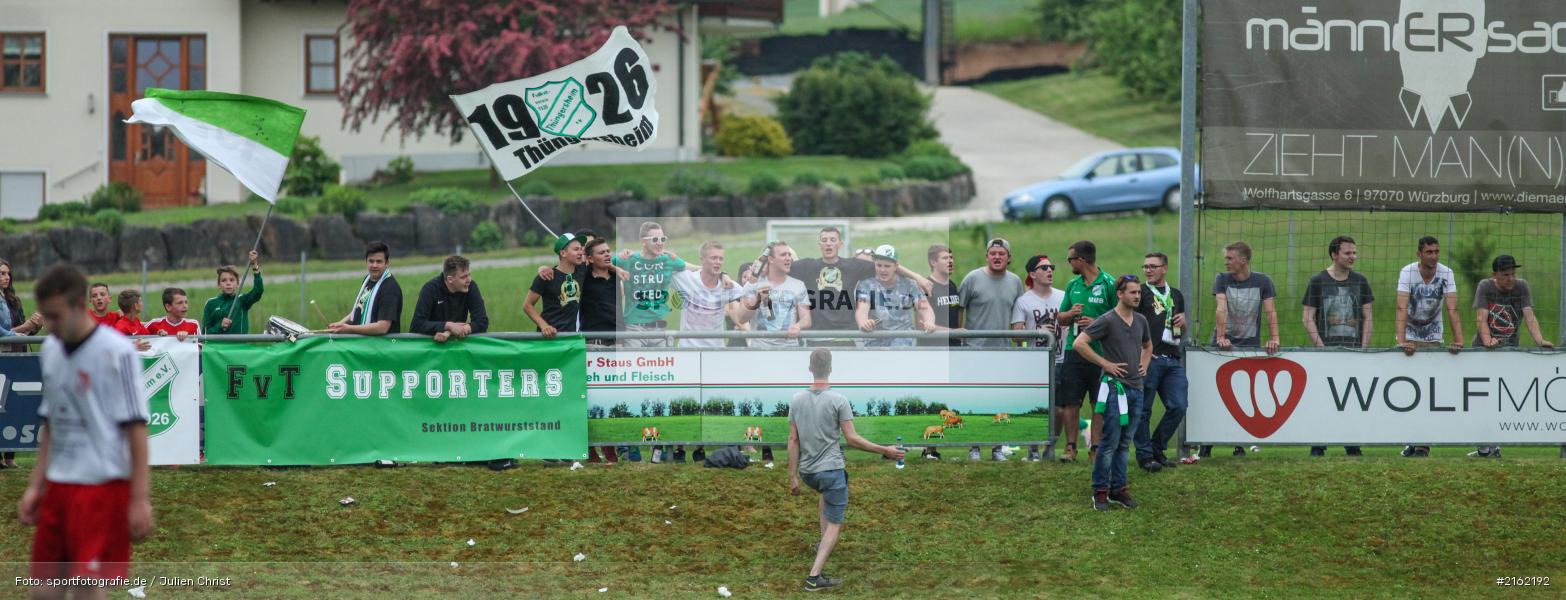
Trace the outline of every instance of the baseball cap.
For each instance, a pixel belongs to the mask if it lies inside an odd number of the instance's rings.
[[[894,262],[898,262],[898,256],[895,249],[892,245],[884,244],[876,247],[872,254],[874,258],[890,260]]]
[[[1492,261],[1492,271],[1497,272],[1513,268],[1517,268],[1521,266],[1512,255],[1499,255]]]
[[[986,247],[986,251],[990,248],[999,246],[1006,250],[1009,254],[1011,251],[1011,247],[1008,241],[1003,238],[994,238],[989,241]]]
[[[1025,288],[1031,288],[1033,280],[1031,273],[1038,268],[1039,264],[1045,260],[1049,260],[1047,256],[1041,254],[1030,257],[1026,263]]]
[[[576,237],[571,233],[566,233],[559,236],[554,243],[554,250],[557,254],[563,250],[572,242],[576,240]]]

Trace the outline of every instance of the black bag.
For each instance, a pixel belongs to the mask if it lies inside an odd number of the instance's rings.
[[[750,465],[750,457],[741,452],[737,446],[725,446],[707,455],[703,467],[712,468],[726,468],[745,469]]]

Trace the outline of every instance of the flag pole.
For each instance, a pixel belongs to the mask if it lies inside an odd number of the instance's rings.
[[[269,202],[269,206],[262,223],[258,231],[256,239],[253,244],[251,252],[257,252],[266,226],[275,207],[275,203]],[[239,303],[239,299],[245,284],[248,280],[252,270],[248,264],[244,270],[244,277],[240,280],[240,285],[235,294],[235,300],[231,305],[226,318],[231,319],[235,307]]]
[[[506,184],[522,206],[535,221],[548,232],[552,239],[559,236],[533,212],[522,197],[512,185],[511,181],[507,180]]]

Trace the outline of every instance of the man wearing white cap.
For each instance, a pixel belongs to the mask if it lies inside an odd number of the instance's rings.
[[[1010,244],[1005,239],[995,238],[986,245],[986,265],[970,271],[962,280],[959,286],[959,303],[963,310],[961,327],[971,330],[1010,330],[1013,302],[1026,291],[1020,278],[1007,271],[1012,258]],[[983,347],[1004,347],[1012,344],[1009,338],[975,338],[967,340],[968,345]]]
[[[874,249],[873,256],[875,278],[862,280],[856,286],[856,321],[861,331],[911,331],[915,329],[914,314],[918,314],[920,330],[935,331],[934,313],[924,292],[911,280],[898,274],[898,254],[892,245],[881,245]],[[868,347],[913,347],[914,338],[884,338],[867,340],[864,345]]]

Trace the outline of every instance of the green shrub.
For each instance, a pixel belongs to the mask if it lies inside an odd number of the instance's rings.
[[[275,211],[285,214],[300,216],[308,216],[311,212],[311,208],[308,202],[304,198],[288,197],[278,199],[275,205]]]
[[[837,175],[830,178],[829,181],[838,187],[844,189],[848,189],[854,186],[850,177],[843,175]]]
[[[812,172],[805,172],[797,175],[794,180],[794,185],[798,186],[813,187],[819,187],[823,182],[823,178],[818,173]]]
[[[693,197],[699,197],[722,196],[731,193],[733,187],[729,181],[714,171],[697,171],[681,169],[672,173],[665,187],[669,194]]]
[[[305,136],[301,135],[297,138],[283,182],[283,190],[290,196],[321,196],[327,186],[338,183],[341,167],[321,149],[318,137]]]
[[[887,157],[902,151],[913,141],[933,137],[935,132],[927,120],[930,98],[919,91],[914,78],[904,72],[890,59],[884,56],[873,58],[857,51],[819,58],[807,69],[797,73],[790,90],[777,101],[779,117],[798,153],[814,155],[845,155],[861,157]]]
[[[932,139],[915,141],[902,152],[898,156],[897,160],[902,161],[917,157],[926,156],[953,159],[958,158],[945,143]]]
[[[649,192],[645,183],[638,179],[626,179],[619,181],[616,185],[616,190],[629,196],[637,200],[643,200],[649,197]]]
[[[868,173],[861,176],[857,182],[861,185],[876,185],[881,183],[884,179],[877,173]]]
[[[15,219],[5,218],[0,220],[0,233],[7,234],[11,234],[15,232],[17,228],[17,222]]]
[[[466,189],[454,187],[433,187],[416,190],[409,197],[410,203],[421,203],[436,209],[445,214],[458,214],[479,212],[485,207],[475,192]]]
[[[96,229],[105,233],[112,237],[117,237],[124,225],[125,219],[123,213],[116,209],[108,208],[96,211],[90,215],[84,214],[73,215],[66,220],[67,225],[85,227]]]
[[[371,183],[378,185],[388,185],[405,184],[414,180],[415,176],[413,160],[404,154],[393,159],[383,168],[377,169],[371,178]]]
[[[970,171],[968,167],[958,159],[950,159],[931,156],[920,156],[909,159],[902,164],[903,168],[909,178],[937,181],[945,180]]]
[[[86,215],[89,211],[89,206],[84,202],[63,202],[61,203],[46,204],[40,207],[37,219],[39,221],[65,221],[72,217]]]
[[[715,139],[719,154],[734,157],[763,157],[774,158],[792,155],[793,146],[784,128],[777,120],[770,117],[757,115],[736,115],[724,118]]]
[[[470,251],[479,252],[497,250],[503,247],[504,243],[502,234],[497,224],[492,221],[487,220],[479,223],[471,232],[466,246]]]
[[[523,197],[552,197],[556,196],[556,192],[552,185],[545,180],[535,179],[521,186],[516,192]]]
[[[124,182],[114,182],[99,187],[91,194],[85,203],[92,211],[99,211],[107,209],[113,209],[127,213],[140,212],[142,196],[141,192]]]
[[[321,214],[340,214],[350,221],[355,220],[356,216],[367,208],[368,204],[365,193],[357,188],[333,185],[326,188],[319,200],[317,206],[317,212]]]
[[[752,195],[760,195],[781,192],[785,187],[781,179],[772,173],[762,172],[754,175],[749,179],[747,187],[747,192]]]
[[[529,229],[519,234],[519,245],[528,247],[543,246],[543,233],[533,229]]]
[[[878,176],[880,181],[893,181],[906,179],[907,175],[903,168],[896,165],[884,165],[879,169]]]

